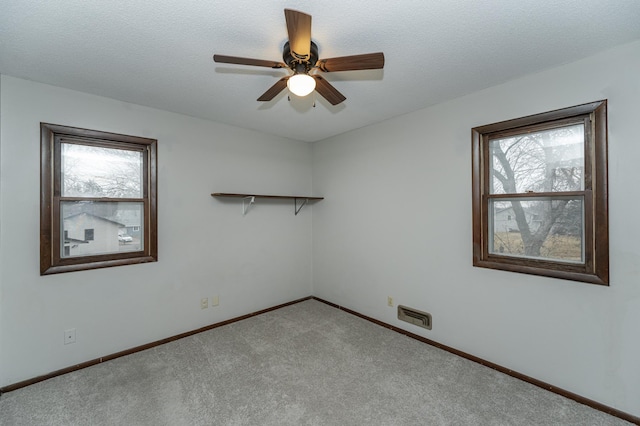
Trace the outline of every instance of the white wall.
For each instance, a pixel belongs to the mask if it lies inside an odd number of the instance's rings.
[[[259,203],[244,217],[240,200],[223,201],[210,197],[211,192],[248,192],[291,195],[311,192],[311,145],[77,92],[1,76],[0,191],[0,387],[98,357],[310,295],[311,291],[311,207],[306,207],[295,217],[292,202]],[[39,277],[39,122],[46,122],[158,139],[159,185],[159,262]],[[219,295],[221,306],[200,310],[200,298]],[[77,343],[63,346],[63,329],[77,328]]]
[[[313,229],[314,241],[314,295],[637,416],[640,412],[640,229],[638,222],[640,174],[640,136],[638,129],[640,86],[640,41],[548,71],[520,79],[423,110],[314,144],[313,193],[326,195],[326,200],[314,207]],[[477,126],[602,99],[609,99],[609,190],[611,287],[607,287],[472,267],[471,176],[471,128]],[[396,320],[396,309],[385,306],[390,295],[396,302],[430,312],[433,316],[433,331],[427,331]]]

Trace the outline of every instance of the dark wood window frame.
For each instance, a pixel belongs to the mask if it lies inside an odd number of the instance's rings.
[[[473,266],[530,274],[603,285],[609,285],[608,198],[607,137],[607,101],[603,100],[586,104],[473,128],[472,133],[472,158]],[[489,185],[489,169],[491,168],[489,146],[490,139],[498,135],[515,134],[520,129],[526,131],[531,128],[541,129],[552,128],[556,122],[584,119],[585,125],[585,187],[581,194],[584,198],[584,262],[576,264],[544,259],[533,259],[493,254],[489,252],[489,201],[491,197]],[[514,194],[518,197],[532,194]]]
[[[40,222],[40,274],[44,275],[124,265],[144,263],[157,261],[157,140],[45,123],[41,123],[41,177]],[[66,198],[61,196],[61,163],[60,142],[63,139],[80,144],[119,149],[138,150],[143,153],[143,170],[142,201],[144,206],[143,229],[144,240],[142,250],[138,251],[69,257],[62,257],[60,204]],[[93,201],[98,202],[114,202],[128,201],[124,199],[101,198]]]

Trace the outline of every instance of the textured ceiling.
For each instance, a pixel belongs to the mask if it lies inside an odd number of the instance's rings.
[[[271,1],[167,0],[145,1],[118,0],[3,0],[0,12],[0,73],[220,122],[303,141],[315,141],[425,107],[521,76],[582,58],[609,47],[640,39],[640,0],[408,0],[400,1],[378,0]],[[260,103],[255,100],[279,78],[287,74],[284,70],[213,63],[213,53],[279,61],[287,36],[283,8],[297,9],[312,15],[312,39],[318,44],[321,58],[383,51],[386,61],[384,70],[325,73],[324,77],[348,98],[343,104],[332,106],[318,95],[314,109],[312,97],[287,99],[286,90],[269,103]]]

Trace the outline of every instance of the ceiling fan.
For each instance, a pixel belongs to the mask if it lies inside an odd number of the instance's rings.
[[[340,92],[317,72],[329,72],[376,69],[382,69],[384,65],[384,56],[382,52],[323,59],[319,59],[317,46],[311,39],[311,15],[291,9],[284,9],[288,35],[289,39],[283,47],[283,62],[238,57],[214,54],[214,62],[267,67],[277,69],[282,68],[290,70],[292,74],[284,77],[279,80],[256,100],[261,101],[270,101],[286,87],[293,93],[299,96],[305,96],[315,90],[334,106],[347,99]]]

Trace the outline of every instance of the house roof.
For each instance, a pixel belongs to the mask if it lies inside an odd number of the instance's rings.
[[[39,2],[3,0],[0,21],[0,74],[41,82],[137,104],[216,121],[302,141],[315,141],[471,93],[515,78],[568,63],[612,47],[640,39],[640,0],[560,0],[450,0],[446,1],[330,0],[311,2],[299,0],[252,1],[168,0],[160,2],[121,2],[86,0]],[[312,14],[312,38],[318,45],[320,59],[375,52],[385,52],[385,70],[323,73],[324,77],[348,98],[345,102],[333,107],[320,96],[304,98],[293,97],[288,103],[286,89],[271,102],[260,103],[255,100],[285,74],[285,70],[213,63],[212,54],[219,54],[279,61],[287,38],[284,7]]]
[[[71,238],[65,238],[64,241],[64,243],[71,243],[84,244],[88,244],[89,242],[89,241],[77,239]]]
[[[124,227],[125,225],[121,223],[99,216],[84,212],[81,212],[64,217],[64,220],[67,220],[76,218],[80,216],[88,216],[107,222],[117,225],[119,227]]]

